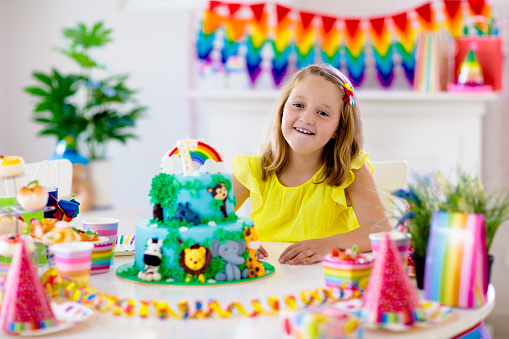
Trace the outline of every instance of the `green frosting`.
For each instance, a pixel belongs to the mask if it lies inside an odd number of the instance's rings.
[[[121,273],[125,275],[132,275],[137,276],[139,271],[140,271],[136,265],[132,265],[126,268],[122,268],[120,272]]]
[[[173,214],[176,210],[176,201],[177,195],[182,185],[176,180],[174,176],[164,173],[160,173],[152,179],[152,183],[151,188],[149,195],[151,198],[151,203],[155,205],[156,204],[160,204],[162,208],[166,209]]]
[[[238,240],[244,240],[244,236],[242,232],[236,231],[227,231],[221,228],[218,228],[214,233],[214,238],[218,240],[220,243],[224,243],[228,241],[229,240],[237,241]]]

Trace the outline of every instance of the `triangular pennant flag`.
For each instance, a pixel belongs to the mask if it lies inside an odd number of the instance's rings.
[[[483,0],[468,0],[468,3],[471,10],[475,15],[481,15],[483,14],[483,10],[485,6],[485,1]]]
[[[384,28],[385,22],[385,18],[383,17],[379,17],[381,18],[373,18],[369,20],[371,25],[373,29],[379,37],[382,33]]]
[[[213,32],[220,26],[224,23],[225,19],[224,17],[211,10],[207,10],[205,13],[205,17],[203,21],[203,31],[205,34],[209,34]]]
[[[260,21],[262,18],[264,10],[265,4],[266,3],[260,3],[258,4],[254,4],[250,5],[250,7],[256,20],[256,21]]]
[[[434,24],[433,19],[433,13],[431,7],[431,3],[427,3],[415,9],[418,15],[424,23],[423,28],[426,29],[432,29]]]
[[[219,1],[213,1],[213,0],[209,2],[209,9],[212,10],[218,6],[222,5],[223,3]]]
[[[278,4],[276,4],[277,20],[278,24],[279,23],[284,20],[291,9],[288,7],[283,6]]]
[[[301,21],[304,29],[305,30],[309,27],[315,15],[316,14],[301,11],[299,14],[300,14]]]
[[[242,4],[234,3],[230,3],[229,2],[228,7],[230,15],[230,16],[234,16],[235,13],[241,8]]]
[[[333,17],[326,16],[322,16],[322,22],[323,28],[325,33],[329,33],[332,28],[337,20],[337,18]]]
[[[383,240],[376,257],[374,266],[369,281],[367,289],[364,294],[362,306],[362,317],[365,322],[372,324],[411,325],[417,321],[422,321],[426,320],[416,289],[410,280],[407,274],[396,247],[387,234]]]
[[[228,32],[227,31],[228,39],[232,41],[237,41],[241,39],[244,33],[248,20],[238,19],[230,19],[227,24]]]
[[[0,328],[7,333],[17,334],[47,328],[55,326],[58,322],[52,311],[47,295],[39,279],[37,269],[32,264],[30,255],[26,247],[25,241],[29,240],[19,239],[12,262],[10,267],[5,286],[5,291],[0,310]]]
[[[407,14],[408,13],[404,12],[393,16],[392,18],[394,22],[394,23],[402,32],[406,32],[408,24],[407,15]]]
[[[446,14],[451,18],[453,18],[456,16],[460,9],[461,2],[456,0],[443,0]]]
[[[358,19],[345,19],[345,23],[347,30],[347,31],[351,37],[355,37],[356,34],[359,28],[360,20]]]

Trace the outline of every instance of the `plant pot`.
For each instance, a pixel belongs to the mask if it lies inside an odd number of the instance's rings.
[[[112,207],[113,203],[113,179],[112,162],[108,160],[91,160],[89,164],[90,177],[93,191],[93,200],[92,205],[93,209],[107,209]]]
[[[491,271],[493,263],[495,259],[495,256],[490,254],[488,254],[487,257],[487,277],[488,285],[491,281]]]
[[[425,261],[426,257],[424,256],[417,255],[413,252],[412,257],[414,261],[415,272],[417,287],[422,290],[424,285],[424,281]]]

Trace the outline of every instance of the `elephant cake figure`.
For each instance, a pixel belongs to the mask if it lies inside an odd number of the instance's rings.
[[[245,259],[242,255],[246,249],[245,242],[242,240],[235,241],[231,240],[221,244],[217,239],[213,239],[210,248],[212,256],[215,257],[219,256],[225,260],[225,266],[224,268],[225,272],[220,272],[216,274],[215,279],[217,281],[228,281],[239,280],[247,277],[247,269],[245,269],[241,272],[238,266],[245,263]]]

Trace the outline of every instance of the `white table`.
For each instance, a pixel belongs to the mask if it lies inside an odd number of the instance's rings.
[[[279,255],[288,244],[282,243],[263,243],[269,254],[267,262],[274,266],[276,270],[273,276],[254,282],[222,287],[167,287],[149,286],[127,282],[116,277],[113,269],[107,274],[91,276],[90,284],[102,292],[124,298],[143,300],[166,300],[174,310],[177,310],[177,303],[182,300],[187,300],[191,306],[196,300],[206,302],[213,298],[219,301],[223,309],[232,301],[240,301],[245,307],[250,307],[251,301],[256,298],[264,302],[271,296],[277,296],[281,301],[281,309],[287,309],[283,301],[285,296],[293,295],[300,300],[300,292],[304,290],[312,291],[325,286],[321,264],[302,266],[280,265],[277,260]],[[154,316],[144,319],[137,316],[115,316],[110,312],[104,314],[97,313],[94,318],[65,331],[52,334],[52,338],[81,338],[86,339],[113,338],[137,338],[141,339],[164,338],[249,338],[264,339],[279,338],[283,335],[281,322],[278,316],[270,316],[262,315],[255,318],[248,318],[238,315],[225,319],[215,316],[210,319],[199,319],[179,320],[172,318],[160,320]],[[494,306],[495,296],[494,288],[490,285],[488,293],[488,303],[481,308],[472,310],[454,309],[454,314],[447,320],[442,323],[426,328],[400,333],[366,330],[364,338],[449,338],[470,328],[488,316]],[[121,219],[120,234],[133,234],[134,226],[129,216],[146,212],[148,208],[138,209],[128,208],[123,211],[125,218],[113,211],[95,211],[91,213],[84,213],[77,221],[90,216],[102,216],[117,217]],[[133,261],[133,256],[115,257],[114,267]]]

